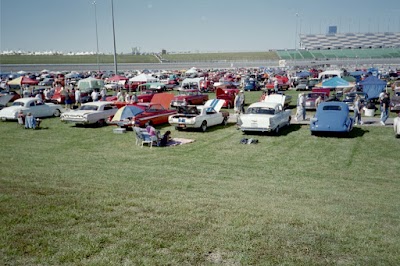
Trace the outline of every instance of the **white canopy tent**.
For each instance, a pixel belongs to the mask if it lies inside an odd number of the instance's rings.
[[[144,82],[146,83],[157,82],[158,80],[150,75],[145,74],[141,74],[139,75],[129,79],[130,82]]]

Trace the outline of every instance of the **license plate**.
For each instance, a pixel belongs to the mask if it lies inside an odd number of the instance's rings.
[[[178,127],[180,127],[184,128],[185,126],[185,124],[178,124]]]

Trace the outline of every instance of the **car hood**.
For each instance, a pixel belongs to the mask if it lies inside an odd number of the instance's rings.
[[[265,98],[264,102],[276,103],[280,103],[283,107],[285,104],[286,95],[274,94],[267,96],[266,99]]]
[[[7,105],[14,96],[14,95],[9,94],[5,94],[1,96],[0,99],[0,105],[5,106]]]
[[[214,111],[219,112],[224,104],[225,102],[225,100],[221,99],[210,99],[212,100],[208,100],[204,105],[205,108],[210,108],[210,110],[216,110]]]

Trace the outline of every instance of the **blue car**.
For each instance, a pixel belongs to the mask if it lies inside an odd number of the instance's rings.
[[[349,108],[347,104],[342,102],[334,102],[324,102],[319,104],[315,115],[310,121],[310,125],[311,135],[322,132],[349,133],[353,128],[353,118],[349,114]]]

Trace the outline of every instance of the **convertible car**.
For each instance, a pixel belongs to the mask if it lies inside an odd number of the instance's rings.
[[[32,113],[33,116],[37,118],[41,117],[60,116],[62,108],[60,105],[49,103],[45,103],[41,100],[37,98],[22,98],[15,100],[11,106],[3,108],[0,112],[0,118],[3,120],[17,120],[17,117],[20,110],[22,110],[25,115],[28,113]]]
[[[314,135],[320,132],[326,132],[349,133],[353,128],[353,118],[349,114],[349,108],[347,104],[342,102],[322,102],[318,107],[315,115],[310,121],[310,126],[311,134]]]

